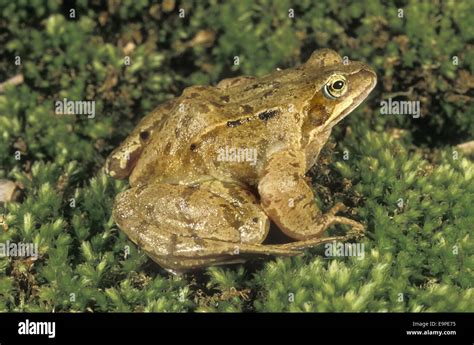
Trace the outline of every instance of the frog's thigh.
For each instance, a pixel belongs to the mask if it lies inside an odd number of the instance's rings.
[[[164,229],[174,234],[179,235],[211,239],[235,243],[261,243],[265,238],[268,232],[270,221],[259,205],[254,195],[234,184],[212,180],[192,185],[180,185],[156,183],[143,187],[130,190],[129,199],[131,194],[137,216],[148,223]]]
[[[132,188],[118,195],[114,211],[114,218],[118,225],[127,235],[156,261],[166,268],[181,269],[193,268],[212,264],[234,262],[242,254],[271,255],[294,255],[298,253],[290,249],[260,245],[268,231],[269,221],[252,194],[236,186],[218,182],[209,181],[195,186],[176,185],[156,183],[148,186]]]
[[[224,208],[223,213],[229,213],[226,217],[228,223],[233,229],[237,229],[240,236],[239,242],[244,243],[251,243],[258,244],[263,242],[267,236],[270,226],[270,220],[261,207],[254,194],[238,185],[230,182],[225,182],[213,179],[202,181],[199,185],[200,189],[212,194],[211,199],[215,200],[217,195],[220,199],[214,203]]]

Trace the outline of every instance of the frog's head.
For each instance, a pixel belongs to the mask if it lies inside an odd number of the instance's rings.
[[[317,131],[330,129],[345,117],[365,99],[376,85],[377,78],[375,72],[367,65],[360,62],[349,62],[345,64],[340,56],[334,51],[327,49],[315,51],[307,62],[303,65],[309,77],[313,76],[312,81],[312,90],[307,93],[307,98],[304,104],[303,109],[306,119],[306,125]]]

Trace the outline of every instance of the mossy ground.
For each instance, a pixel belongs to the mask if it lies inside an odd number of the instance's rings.
[[[374,1],[347,3],[328,1],[211,1],[207,2],[93,1],[0,1],[0,82],[21,73],[25,82],[0,93],[0,176],[22,185],[24,197],[20,203],[9,203],[3,210],[8,228],[0,232],[0,241],[33,242],[39,244],[39,259],[0,258],[0,311],[474,311],[473,266],[474,162],[454,145],[473,139],[474,127],[472,99],[474,60],[473,1]],[[380,84],[367,101],[338,126],[312,175],[320,206],[325,210],[340,200],[352,207],[348,215],[367,224],[364,260],[352,257],[325,259],[318,248],[308,251],[302,258],[253,260],[243,265],[215,267],[178,277],[168,275],[144,255],[118,230],[110,215],[114,196],[128,184],[105,177],[101,168],[108,153],[127,135],[139,119],[157,104],[180,93],[186,85],[215,83],[222,78],[244,74],[260,75],[304,61],[315,48],[329,47],[352,59],[365,61],[377,70]],[[380,100],[399,95],[397,99],[421,101],[421,118],[380,114]],[[96,101],[96,117],[58,116],[54,114],[54,101],[63,99]],[[125,55],[131,58],[130,66],[124,64]],[[238,56],[241,64],[234,66],[234,57]]]

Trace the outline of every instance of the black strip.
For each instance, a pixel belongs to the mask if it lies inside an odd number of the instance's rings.
[[[276,110],[267,110],[269,111],[260,112],[258,116],[260,120],[262,120],[266,121],[272,118],[278,114],[278,111]]]
[[[428,313],[424,314],[352,313],[299,313],[277,314],[266,313],[258,314],[201,314],[197,313],[149,314],[138,313],[80,314],[11,313],[0,315],[0,344],[6,344],[206,344],[453,344],[472,344],[474,337],[472,326],[474,318],[472,313]],[[39,322],[56,321],[56,338],[50,339],[45,335],[18,335],[18,323],[26,320]],[[407,335],[407,331],[444,330],[456,331],[457,335]],[[428,327],[414,326],[414,322],[418,324],[427,323]],[[448,322],[456,326],[443,326]]]
[[[235,127],[236,127],[242,124],[242,121],[240,120],[237,120],[233,121],[229,121],[227,122],[227,126],[232,128]]]

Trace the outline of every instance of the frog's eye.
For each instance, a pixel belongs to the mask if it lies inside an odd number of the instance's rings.
[[[330,99],[336,99],[342,96],[346,93],[347,89],[347,84],[346,79],[344,76],[340,75],[333,75],[328,81],[324,87],[323,90],[325,96]]]

